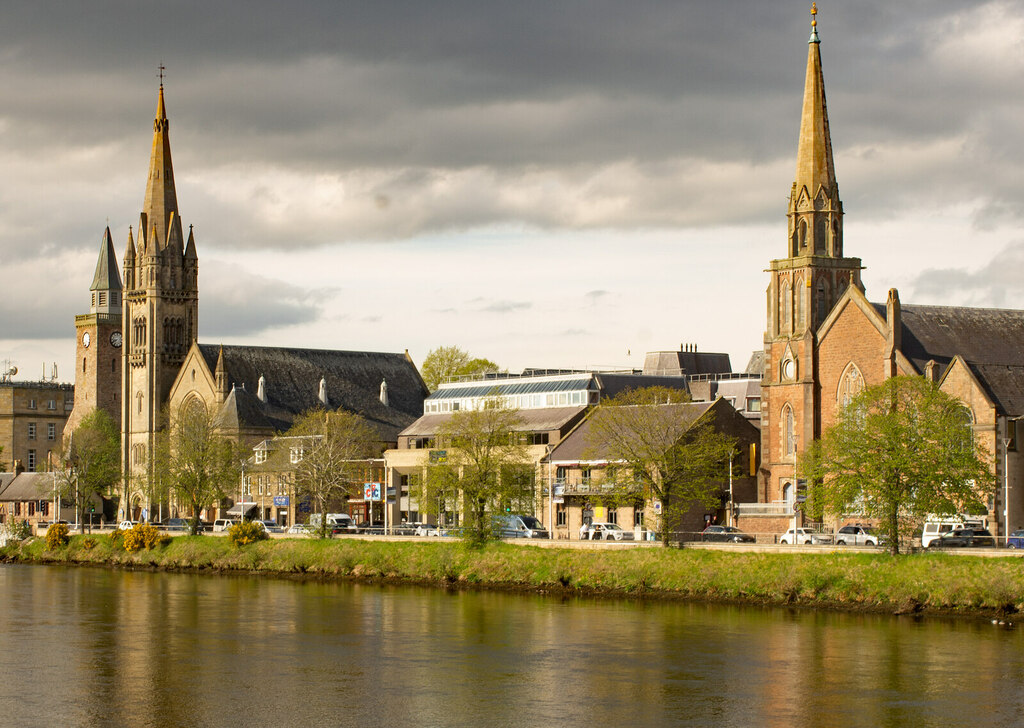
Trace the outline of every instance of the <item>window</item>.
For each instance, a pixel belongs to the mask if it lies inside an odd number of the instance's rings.
[[[31,517],[35,515],[35,504],[34,500],[27,503],[27,515]]]
[[[28,432],[28,440],[36,440],[36,423],[31,422],[27,424]]]
[[[618,509],[614,507],[608,507],[607,510],[607,521],[613,524],[617,524],[618,518]]]
[[[294,447],[290,448],[290,462],[294,464],[301,462],[304,456],[304,448],[300,447]]]
[[[52,400],[48,400],[47,409],[50,410],[56,410],[56,404],[55,400],[51,399]]]
[[[37,409],[36,399],[29,399],[28,405],[27,409],[33,410]]]
[[[255,451],[255,463],[260,464],[265,463],[267,459],[267,450],[262,448]]]
[[[556,504],[555,508],[556,526],[567,527],[567,506],[563,503]]]
[[[863,390],[865,385],[864,379],[856,365],[851,361],[845,369],[841,376],[837,393],[837,404],[841,407],[846,408],[852,399]]]
[[[748,397],[746,400],[746,410],[749,412],[761,412],[761,401],[760,397]]]
[[[642,527],[644,524],[644,502],[639,501],[634,504],[633,519],[633,523],[634,527]]]
[[[792,408],[789,404],[786,404],[783,410],[783,418],[782,422],[783,430],[783,451],[785,455],[795,455],[795,427],[794,416]]]
[[[47,440],[55,440],[56,428],[55,423],[47,423]]]
[[[30,449],[29,451],[28,449],[27,468],[27,472],[35,472],[36,468],[36,450]]]

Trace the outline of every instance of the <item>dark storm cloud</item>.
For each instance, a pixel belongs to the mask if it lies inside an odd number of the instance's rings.
[[[301,289],[271,278],[240,272],[233,266],[215,262],[205,264],[201,282],[201,327],[203,337],[232,336],[252,336],[275,328],[314,322],[319,318],[322,308],[320,302],[329,296],[333,291]]]
[[[807,3],[580,0],[573,2],[482,3],[477,0],[382,2],[125,2],[11,3],[0,27],[0,82],[7,93],[0,114],[0,162],[18,185],[0,190],[0,243],[5,255],[20,259],[45,249],[80,248],[110,216],[119,245],[141,206],[158,62],[167,64],[167,98],[182,214],[197,225],[202,249],[307,247],[354,239],[393,239],[507,223],[554,229],[733,225],[778,220],[791,181],[808,33]],[[823,2],[819,19],[839,180],[847,208],[865,219],[924,201],[977,200],[981,220],[1021,218],[1022,106],[1019,84],[1022,2]],[[996,60],[985,57],[985,45],[1018,50]]]

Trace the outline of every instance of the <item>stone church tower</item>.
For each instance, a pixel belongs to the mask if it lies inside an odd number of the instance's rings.
[[[767,293],[767,326],[765,336],[765,368],[762,384],[762,467],[765,478],[763,501],[793,500],[795,494],[793,475],[796,455],[820,434],[821,424],[814,413],[821,411],[815,404],[821,395],[817,382],[816,342],[818,329],[849,285],[862,289],[860,259],[843,257],[843,210],[836,181],[825,96],[815,7],[813,7],[795,180],[791,189],[788,208],[787,255],[770,263],[771,280]]]
[[[197,337],[198,313],[198,263],[195,243],[191,228],[186,243],[178,211],[169,139],[169,123],[165,112],[164,89],[160,84],[146,194],[135,241],[130,229],[124,257],[124,335],[121,404],[122,453],[124,472],[143,477],[150,473],[156,433],[164,426],[162,410],[187,352]]]
[[[65,428],[66,435],[71,433],[92,410],[98,408],[106,410],[117,425],[120,421],[122,354],[122,284],[109,227],[104,232],[93,281],[90,287],[90,313],[75,316],[76,332],[75,405]]]

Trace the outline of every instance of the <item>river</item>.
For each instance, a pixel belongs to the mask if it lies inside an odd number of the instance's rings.
[[[0,723],[21,726],[487,726],[855,726],[1020,725],[1024,711],[1024,630],[983,620],[922,619],[696,604],[599,600],[289,580],[261,577],[149,573],[49,566],[0,565]]]

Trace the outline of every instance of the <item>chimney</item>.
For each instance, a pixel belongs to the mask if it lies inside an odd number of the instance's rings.
[[[23,464],[21,460],[14,460],[13,467],[14,474],[17,476],[24,472],[24,468]]]

